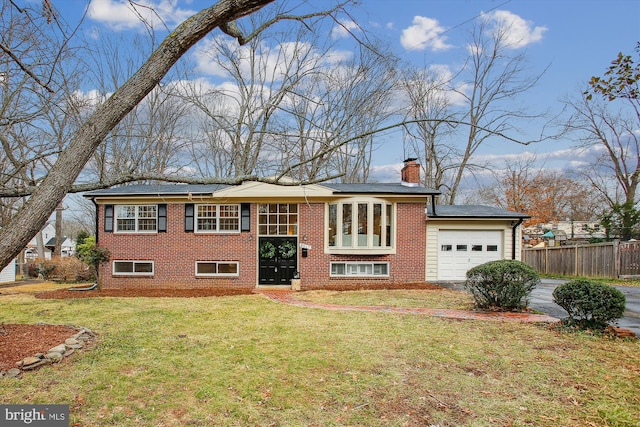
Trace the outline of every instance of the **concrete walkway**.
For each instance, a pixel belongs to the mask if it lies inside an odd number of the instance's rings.
[[[324,303],[320,303],[301,300],[297,298],[294,291],[284,290],[258,290],[254,291],[274,301],[299,307],[321,309],[337,311],[351,311],[380,312],[406,314],[415,314],[454,319],[467,320],[486,320],[513,321],[531,323],[555,323],[560,319],[546,315],[523,313],[499,312],[485,312],[447,309],[435,309],[416,307],[365,306],[352,306]]]

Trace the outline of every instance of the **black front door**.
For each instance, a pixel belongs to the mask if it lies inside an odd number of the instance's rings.
[[[259,285],[290,285],[295,273],[297,269],[297,237],[260,237],[258,246],[259,258]]]

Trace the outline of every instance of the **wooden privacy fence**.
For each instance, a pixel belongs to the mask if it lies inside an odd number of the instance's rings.
[[[522,261],[530,265],[538,272],[544,274],[554,274],[570,276],[579,276],[613,278],[621,278],[640,277],[640,242],[617,242],[583,245],[524,249],[522,255]]]

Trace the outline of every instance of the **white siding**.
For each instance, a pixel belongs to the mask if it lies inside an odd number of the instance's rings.
[[[15,280],[15,270],[16,268],[15,259],[14,259],[3,269],[0,272],[0,283],[5,283],[14,282]]]
[[[512,259],[512,229],[510,220],[472,220],[468,219],[454,220],[437,219],[429,218],[427,225],[427,246],[426,281],[436,281],[439,279],[438,268],[439,263],[438,260],[440,248],[439,237],[441,230],[477,231],[499,231],[502,235],[502,240],[500,250],[502,259]],[[520,227],[518,227],[516,238],[516,259],[520,259]]]

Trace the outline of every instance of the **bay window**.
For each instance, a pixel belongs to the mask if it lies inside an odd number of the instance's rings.
[[[329,250],[336,249],[351,249],[355,252],[362,250],[370,251],[375,250],[387,251],[393,247],[393,205],[377,199],[368,200],[352,200],[328,204],[327,238]]]

